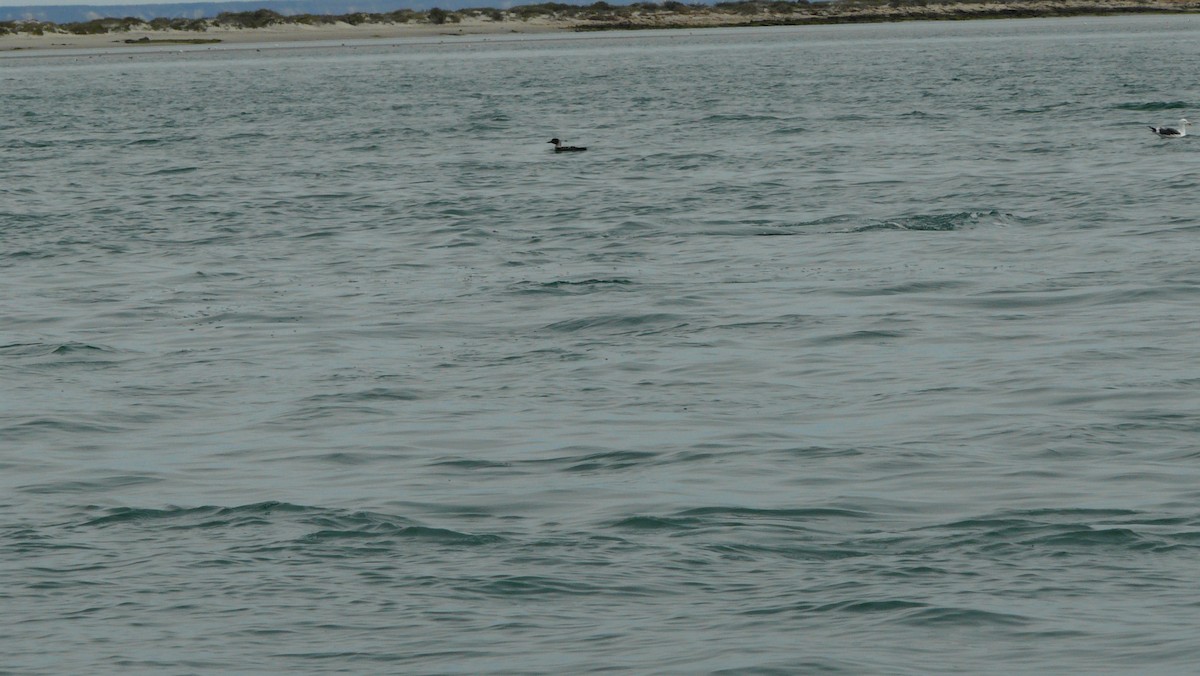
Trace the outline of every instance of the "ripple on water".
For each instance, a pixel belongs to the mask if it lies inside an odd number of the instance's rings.
[[[2,58],[8,122],[0,144],[0,273],[6,286],[0,354],[0,575],[5,581],[4,667],[20,673],[198,672],[659,673],[1189,672],[1194,666],[1197,533],[1195,290],[1193,145],[1159,140],[1143,128],[1189,114],[1176,70],[1139,66],[1193,60],[1200,17],[1144,17],[792,27],[501,40],[471,38],[301,48]],[[544,141],[555,134],[590,146],[588,153],[557,157]]]

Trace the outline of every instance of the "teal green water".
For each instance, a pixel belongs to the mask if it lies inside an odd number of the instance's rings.
[[[565,674],[582,673],[1189,673],[1195,666],[1200,548],[1200,366],[1195,354],[1200,296],[1199,144],[1157,139],[1147,128],[1195,115],[1200,93],[1187,65],[1200,58],[1200,17],[1135,17],[355,42],[312,46],[4,54],[0,66],[0,512],[0,648],[7,673]],[[590,151],[556,156],[545,141],[556,136]]]

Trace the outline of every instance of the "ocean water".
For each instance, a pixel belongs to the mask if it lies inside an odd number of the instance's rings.
[[[332,44],[4,54],[0,59],[0,640],[3,673],[697,674],[1191,673],[1200,655],[1200,319],[1200,144],[1157,138],[1145,128],[1199,113],[1200,17],[1163,16],[374,41]],[[555,155],[546,141],[555,135],[589,152]]]

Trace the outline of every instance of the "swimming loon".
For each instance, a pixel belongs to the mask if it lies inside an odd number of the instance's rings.
[[[1186,128],[1192,124],[1185,119],[1180,119],[1178,128],[1166,127],[1161,127],[1149,126],[1152,131],[1161,137],[1182,137],[1187,135]]]
[[[563,143],[557,138],[553,138],[548,142],[555,145],[554,152],[579,152],[586,151],[587,147],[566,146],[560,145]]]

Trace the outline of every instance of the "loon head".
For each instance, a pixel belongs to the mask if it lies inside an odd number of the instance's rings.
[[[557,147],[561,145],[561,142],[559,138],[554,138],[547,142],[553,144]]]

